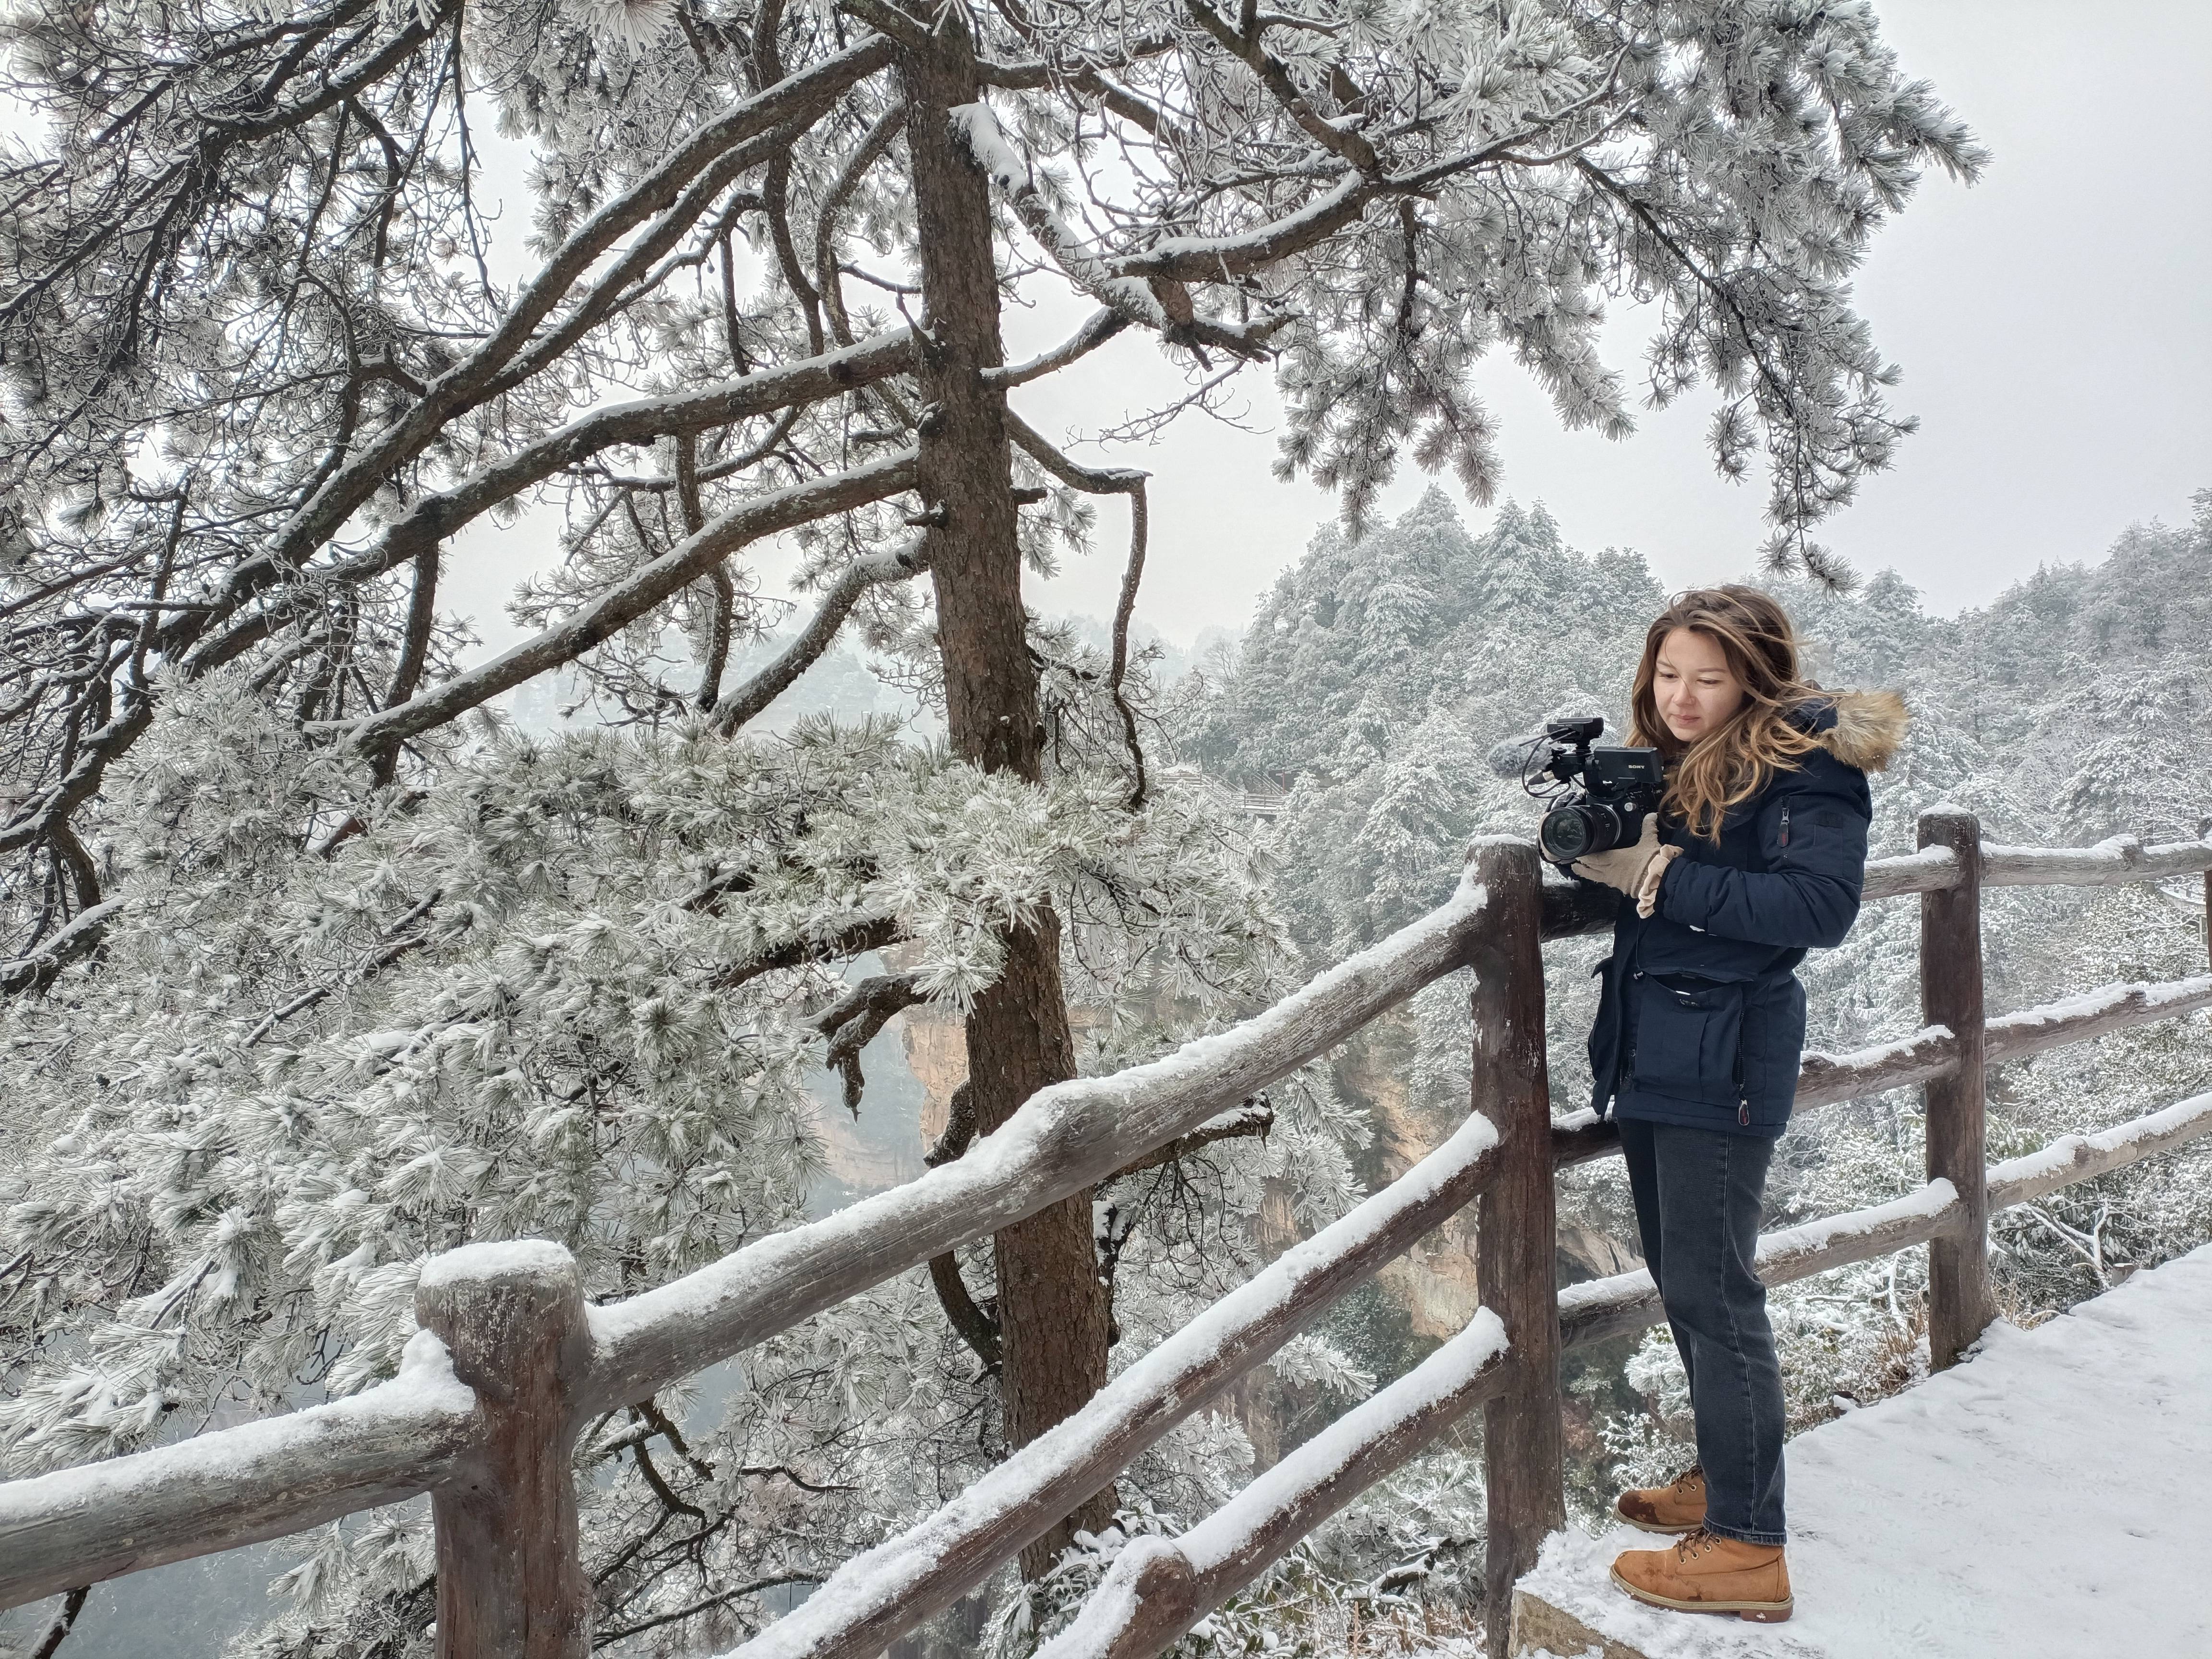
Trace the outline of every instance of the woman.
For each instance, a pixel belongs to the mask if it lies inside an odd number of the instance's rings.
[[[1777,1353],[1754,1261],[1768,1163],[1790,1111],[1805,1029],[1805,994],[1793,971],[1809,950],[1840,944],[1858,911],[1871,809],[1866,772],[1883,768],[1902,737],[1907,713],[1895,695],[1823,692],[1802,676],[1795,631],[1779,605],[1757,589],[1732,586],[1680,594],[1650,627],[1633,684],[1631,745],[1656,747],[1668,765],[1664,803],[1636,845],[1577,861],[1574,872],[1625,893],[1589,1047],[1596,1110],[1618,1119],[1643,1247],[1689,1378],[1699,1466],[1668,1486],[1623,1492],[1617,1514],[1642,1529],[1683,1535],[1672,1549],[1624,1553],[1612,1576],[1631,1595],[1656,1605],[1778,1622],[1792,1609],[1784,1547],[1784,1396]]]

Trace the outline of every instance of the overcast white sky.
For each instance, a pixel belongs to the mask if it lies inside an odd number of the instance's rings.
[[[1875,244],[1858,289],[1881,349],[1905,370],[1894,404],[1923,422],[1893,471],[1871,479],[1821,537],[1864,571],[1894,566],[1944,613],[1983,602],[2044,562],[2096,561],[2130,521],[2187,520],[2191,493],[2212,482],[2212,3],[2191,0],[1881,0],[1880,13],[1908,71],[1930,79],[1995,153],[1994,166],[1971,190],[1936,176]],[[1722,580],[1747,570],[1761,536],[1762,482],[1733,485],[1716,477],[1702,441],[1711,399],[1687,398],[1620,442],[1560,430],[1547,401],[1522,372],[1502,356],[1484,365],[1479,383],[1501,428],[1506,495],[1547,505],[1573,545],[1639,549],[1669,586]],[[1204,627],[1243,627],[1257,599],[1334,509],[1321,491],[1272,481],[1273,439],[1194,417],[1151,447],[1078,453],[1146,467],[1154,474],[1152,552],[1139,616],[1185,644]],[[1019,408],[1050,434],[1098,428],[1176,386],[1146,340],[1124,337],[1079,368],[1017,395]],[[528,527],[462,538],[447,593],[477,613],[489,645],[507,642],[497,605],[544,541]],[[1121,503],[1103,503],[1096,551],[1033,593],[1043,611],[1110,615],[1124,541]],[[1060,337],[1080,307],[1011,316],[1009,350],[1018,356]],[[1610,361],[1633,376],[1645,330],[1630,313],[1609,319]],[[1402,511],[1428,483],[1408,467],[1385,505]],[[1250,382],[1254,424],[1273,421],[1264,374]]]

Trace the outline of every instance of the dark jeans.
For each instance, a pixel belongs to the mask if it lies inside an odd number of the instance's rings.
[[[1761,1137],[1624,1119],[1619,1124],[1645,1260],[1660,1292],[1689,1382],[1698,1447],[1708,1494],[1707,1529],[1717,1534],[1764,1546],[1785,1543],[1784,1462],[1784,1405],[1778,1358],[1754,1263],[1765,1179],[1775,1143]]]

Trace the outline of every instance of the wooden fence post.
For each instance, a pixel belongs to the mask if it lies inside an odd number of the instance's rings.
[[[1980,916],[1982,855],[1978,819],[1968,812],[1930,811],[1918,817],[1918,846],[1949,848],[1958,860],[1960,878],[1955,886],[1923,893],[1920,964],[1924,1023],[1948,1027],[1958,1040],[1956,1068],[1924,1085],[1926,1162],[1928,1177],[1949,1179],[1963,1203],[1964,1219],[1956,1231],[1929,1243],[1929,1347],[1932,1369],[1948,1368],[1996,1317],[1987,1259],[1988,1209],[1985,1172],[1985,1006]]]
[[[2204,928],[2208,962],[2212,963],[2212,869],[2208,869],[2203,875],[2204,905]],[[2198,833],[2200,840],[2212,840],[2212,816],[2199,820]]]
[[[572,1477],[571,1389],[589,1357],[580,1278],[568,1250],[550,1242],[530,1240],[464,1247],[431,1260],[417,1287],[417,1319],[446,1343],[456,1376],[475,1391],[483,1426],[482,1443],[452,1480],[434,1492],[438,1659],[587,1659],[591,1600],[580,1559],[578,1510]]]
[[[1498,1171],[1478,1204],[1477,1273],[1480,1301],[1502,1319],[1510,1345],[1505,1391],[1486,1403],[1484,1447],[1487,1492],[1486,1572],[1487,1650],[1493,1659],[1505,1656],[1514,1583],[1534,1565],[1542,1539],[1565,1524],[1554,1194],[1546,1035],[1545,978],[1540,948],[1541,884],[1536,848],[1528,842],[1499,839],[1478,842],[1473,856],[1487,895],[1487,924],[1472,953],[1473,1108],[1490,1117],[1500,1133]]]

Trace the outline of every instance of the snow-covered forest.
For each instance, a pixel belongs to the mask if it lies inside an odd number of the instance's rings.
[[[631,1296],[796,1224],[847,1192],[824,1177],[848,1125],[910,1138],[946,1164],[1051,1084],[1152,1058],[1250,1014],[1443,896],[1469,834],[1528,828],[1532,807],[1483,764],[1493,743],[1570,704],[1613,711],[1658,586],[1635,553],[1573,554],[1544,514],[1508,506],[1475,538],[1439,493],[1386,525],[1384,492],[1409,465],[1491,504],[1500,453],[1473,373],[1493,352],[1532,374],[1561,426],[1626,437],[1636,410],[1708,398],[1711,464],[1765,485],[1761,567],[1821,644],[1823,678],[1904,688],[1920,720],[1879,801],[1888,847],[1938,798],[2025,842],[2195,832],[2202,811],[2210,510],[1953,622],[1923,617],[1902,581],[1852,574],[1815,537],[1911,435],[1850,279],[1924,177],[1978,178],[1984,148],[1860,5],[1169,3],[902,6],[894,0],[326,1],[287,7],[10,1],[0,25],[0,1476],[64,1468],[359,1392],[395,1375],[426,1260],[463,1243],[535,1237],[566,1246],[594,1304]],[[622,1655],[726,1649],[1084,1405],[1118,1369],[1393,1175],[1466,1109],[1464,994],[1448,982],[1358,1042],[1102,1181],[584,1427],[575,1449],[591,1639]],[[1045,1533],[931,1640],[1024,1655],[1130,1535],[1179,1528],[1470,1315],[1463,1240],[1449,1230]],[[1329,491],[1339,514],[1241,639],[1184,665],[1138,623],[1152,526],[1144,446],[1260,380],[1281,411],[1276,473]],[[1480,1466],[1457,1443],[1378,1487],[1193,1640],[1226,1651],[1383,1605],[1468,1618],[1484,1528]],[[440,1594],[427,1505],[356,1515],[283,1549],[275,1598],[227,1603],[229,1650],[264,1659],[427,1655]],[[2001,1234],[2008,1306],[2027,1319],[2212,1231],[2203,1155],[2008,1216]],[[1992,902],[1997,1005],[2201,959],[2201,912],[2152,887]],[[1910,1262],[1791,1291],[1788,1352],[1802,1421],[1912,1374],[1917,1293]],[[2201,1078],[2201,1021],[2005,1073],[2003,1133],[2031,1139],[2172,1096]],[[1665,1352],[1650,1343],[1574,1377],[1577,1501],[1680,1453]],[[1785,1206],[1833,1209],[1914,1179],[1911,1102],[1843,1109],[1791,1141]],[[1845,1045],[1912,1025],[1910,918],[1894,911],[1817,964],[1818,1040]],[[538,537],[546,555],[509,610],[520,642],[487,653],[452,599],[458,550],[494,524]],[[1086,412],[1089,449],[1023,416],[1037,387],[1107,350],[1141,350],[1173,393]],[[41,1654],[131,1650],[98,1586],[0,1630]],[[1110,618],[1048,622],[1033,585],[1094,550],[1122,568]],[[1619,1259],[1624,1196],[1602,1170],[1567,1194],[1574,1271]],[[1586,957],[1555,952],[1556,1085],[1572,1102]],[[1600,350],[1608,305],[1650,325],[1637,377]],[[913,1040],[927,1022],[943,1088],[918,1105]],[[766,592],[769,554],[796,559],[793,604]],[[1283,798],[1264,819],[1224,787]]]

